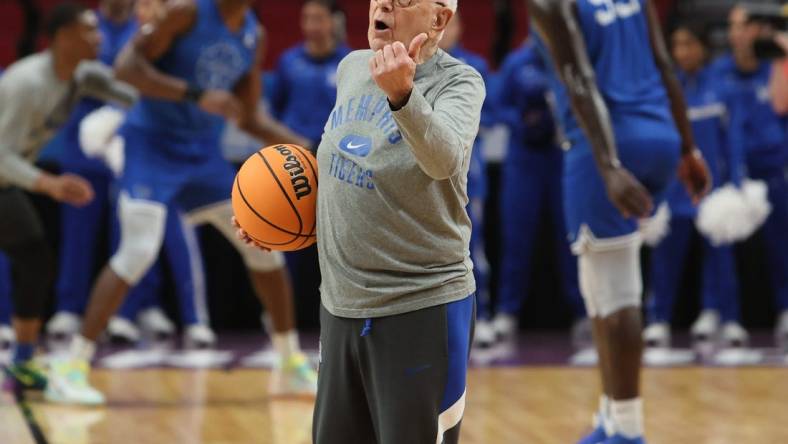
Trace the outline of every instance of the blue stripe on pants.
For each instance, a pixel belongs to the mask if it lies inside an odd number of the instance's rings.
[[[4,254],[0,253],[0,324],[10,324],[11,317],[13,310],[13,305],[11,299],[11,282],[10,265],[7,258]]]
[[[471,328],[473,324],[475,296],[472,295],[464,299],[446,305],[448,349],[448,371],[445,391],[440,406],[440,412],[444,412],[461,398],[465,391],[471,340]]]

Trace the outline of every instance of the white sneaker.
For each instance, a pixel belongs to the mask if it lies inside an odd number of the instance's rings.
[[[86,405],[96,406],[105,404],[106,400],[103,394],[91,386],[88,382],[90,367],[88,361],[73,359],[53,359],[50,363],[50,372],[45,395],[45,400],[56,403]]]
[[[5,350],[10,349],[15,341],[15,333],[12,327],[4,324],[0,324],[0,350]]]
[[[578,320],[572,325],[571,336],[573,345],[576,350],[585,349],[594,345],[591,320],[586,317],[583,318]]]
[[[62,311],[55,314],[46,325],[46,331],[49,337],[54,340],[64,340],[69,338],[80,331],[81,325],[81,319],[78,315],[68,312]]]
[[[137,318],[138,323],[145,335],[155,340],[164,340],[172,338],[175,333],[175,325],[166,315],[161,308],[155,307],[144,310],[140,313]]]
[[[133,344],[139,342],[141,338],[141,334],[139,328],[130,321],[128,319],[116,316],[116,317],[111,318],[107,328],[107,333],[109,334],[111,342],[128,343]]]
[[[210,327],[204,324],[192,324],[186,328],[183,334],[183,341],[185,349],[204,349],[213,347],[216,343],[216,335]]]
[[[474,339],[473,343],[475,347],[486,348],[492,346],[496,341],[496,334],[490,321],[479,319],[475,325]]]
[[[652,348],[670,348],[671,342],[671,335],[670,324],[660,322],[651,324],[643,331],[643,339],[647,347]]]
[[[510,339],[516,335],[518,327],[518,319],[513,315],[502,313],[498,313],[493,320],[493,328],[498,338],[503,339]]]
[[[746,347],[749,341],[749,333],[737,322],[727,322],[723,324],[721,331],[721,337],[724,347],[729,348],[741,348]]]
[[[714,310],[703,310],[700,315],[691,328],[691,334],[694,342],[710,342],[714,340],[718,332],[719,328],[720,320],[718,312]]]
[[[303,353],[298,353],[290,356],[290,358],[276,366],[272,373],[269,388],[269,393],[273,396],[315,396],[317,389],[317,373],[312,367],[307,358]]]
[[[777,324],[775,328],[775,341],[778,347],[784,350],[788,350],[788,310],[781,313],[778,319]]]

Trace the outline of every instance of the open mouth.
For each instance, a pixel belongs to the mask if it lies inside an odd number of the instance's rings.
[[[375,29],[378,31],[384,31],[390,29],[388,25],[382,21],[378,20],[376,20],[375,23]]]

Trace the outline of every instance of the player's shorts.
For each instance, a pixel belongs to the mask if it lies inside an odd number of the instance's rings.
[[[631,242],[639,242],[638,221],[633,218],[624,218],[619,211],[608,198],[605,186],[597,168],[590,146],[586,140],[575,145],[565,154],[564,169],[564,208],[569,239],[574,254],[581,254],[589,249],[596,251],[619,248]],[[618,146],[619,157],[622,163],[648,190],[654,200],[655,208],[663,201],[668,187],[676,176],[676,172],[680,155],[680,140],[669,132],[665,135],[655,135],[649,138],[620,142]]]
[[[475,315],[475,296],[469,296],[463,300],[399,315],[364,320],[336,317],[321,306],[320,363],[318,381],[318,391],[313,424],[313,442],[317,444],[414,444],[457,443],[465,402],[466,375]]]
[[[229,163],[223,159],[217,138],[203,139],[184,139],[126,124],[119,132],[125,141],[125,170],[120,182],[121,188],[133,199],[143,199],[177,207],[187,212],[221,202],[226,201],[230,198],[235,173]]]

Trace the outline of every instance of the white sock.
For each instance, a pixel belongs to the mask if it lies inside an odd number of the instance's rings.
[[[616,400],[611,400],[610,405],[610,410],[613,422],[617,433],[626,438],[633,439],[643,436],[644,430],[643,407],[643,403],[641,398],[634,398],[634,399],[618,401]]]
[[[610,399],[604,394],[600,396],[598,412],[594,416],[594,423],[593,421],[594,428],[601,427],[605,428],[605,433],[611,437],[614,433],[614,429],[611,417],[610,404]]]
[[[291,331],[280,333],[274,333],[272,336],[273,347],[283,361],[287,360],[292,355],[301,351],[299,341],[297,330],[289,330]]]
[[[73,358],[84,360],[90,362],[93,358],[95,354],[96,348],[95,342],[88,339],[77,333],[72,340],[69,349],[69,355]]]

